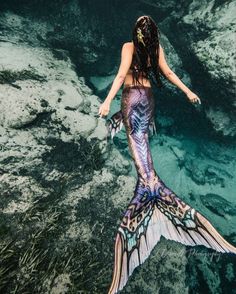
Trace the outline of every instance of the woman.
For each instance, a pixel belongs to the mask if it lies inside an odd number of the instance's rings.
[[[99,109],[99,115],[104,116],[109,113],[110,103],[124,82],[121,103],[121,110],[114,114],[109,121],[109,128],[112,136],[119,131],[124,123],[130,151],[136,167],[138,177],[133,196],[123,217],[116,236],[115,247],[115,256],[113,278],[108,294],[116,293],[124,287],[129,277],[137,266],[144,262],[160,239],[161,235],[168,239],[173,240],[191,246],[202,245],[220,252],[231,252],[236,254],[236,248],[230,244],[222,237],[205,217],[193,208],[184,202],[169,188],[165,184],[154,169],[153,162],[149,147],[148,132],[151,126],[155,129],[154,118],[154,99],[151,88],[151,82],[153,78],[158,87],[163,86],[160,77],[160,73],[183,91],[192,103],[201,103],[200,98],[184,85],[166,63],[164,52],[159,42],[159,31],[151,16],[141,16],[136,22],[133,31],[133,41],[123,44],[120,67],[107,97]]]

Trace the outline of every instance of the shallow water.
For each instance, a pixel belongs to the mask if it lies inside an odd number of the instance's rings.
[[[105,154],[98,138],[103,136],[103,124],[94,132],[96,122],[91,111],[103,101],[116,72],[120,56],[120,44],[131,39],[127,28],[139,13],[152,13],[163,22],[163,41],[168,51],[168,59],[188,84],[192,84],[202,99],[202,108],[196,109],[186,101],[184,95],[172,87],[155,93],[157,105],[156,117],[158,135],[150,137],[150,147],[157,173],[167,185],[182,199],[207,217],[229,242],[236,244],[236,149],[235,138],[228,137],[221,131],[217,132],[206,117],[204,112],[212,101],[224,109],[226,114],[231,111],[227,92],[201,70],[194,59],[189,59],[184,38],[186,31],[178,28],[183,34],[176,38],[177,22],[183,19],[189,3],[194,7],[202,5],[201,1],[196,5],[193,0],[186,2],[183,9],[173,1],[155,3],[151,1],[61,1],[20,1],[10,0],[0,2],[0,35],[1,65],[0,74],[1,100],[4,111],[0,111],[0,164],[1,190],[0,213],[0,293],[61,293],[88,293],[97,294],[106,293],[111,281],[114,251],[114,238],[122,215],[132,195],[136,179],[136,172],[129,153],[124,129],[116,136]],[[147,261],[135,271],[122,293],[156,294],[171,293],[236,293],[236,256],[219,254],[200,246],[194,250],[178,243],[162,238]],[[112,103],[110,115],[120,108],[120,92]],[[199,12],[196,7],[185,19],[191,34],[195,32],[189,16]],[[193,37],[195,42],[208,33],[200,30]],[[223,13],[225,2],[215,1],[214,7],[220,6],[219,12]],[[94,133],[94,139],[89,141],[79,134]],[[230,119],[228,128],[222,123],[223,132],[231,134]],[[126,17],[124,11],[129,11],[130,18]],[[85,77],[86,84],[79,77]]]
[[[194,140],[186,137],[181,138],[160,134],[154,139],[152,139],[150,144],[155,168],[158,174],[168,187],[172,189],[178,196],[201,213],[208,218],[211,222],[228,241],[235,245],[236,207],[235,193],[236,185],[235,146],[221,146],[214,142],[208,142],[204,141],[199,138]],[[204,291],[206,293],[224,293],[226,292],[233,293],[232,288],[235,282],[235,264],[236,260],[235,256],[224,254],[220,254],[212,250],[204,250],[201,245],[200,248],[189,249],[186,254],[187,258],[186,263],[186,285],[189,285],[189,293],[200,293]],[[131,173],[136,177],[136,171],[133,164],[133,168]],[[167,257],[172,258],[167,253]]]
[[[235,244],[236,238],[235,228],[236,226],[236,201],[235,197],[236,181],[236,148],[234,142],[229,138],[223,138],[213,133],[211,128],[206,128],[201,116],[197,110],[194,115],[196,121],[188,123],[189,117],[184,118],[184,111],[183,109],[182,122],[180,117],[175,115],[166,117],[159,111],[169,107],[167,102],[158,109],[155,117],[157,125],[157,134],[149,137],[150,146],[155,168],[157,173],[167,186],[175,192],[178,196],[205,216],[219,231],[230,243]],[[186,262],[184,271],[185,279],[185,285],[188,293],[234,293],[232,289],[235,284],[235,275],[236,257],[232,254],[221,254],[213,250],[207,250],[202,246],[193,248],[187,247],[185,252]],[[137,178],[136,170],[128,149],[124,126],[121,131],[114,136],[113,143],[131,163],[132,169],[130,174]],[[120,109],[120,97],[119,94],[112,105],[110,115]],[[141,275],[138,271],[138,279],[132,278],[130,290],[135,283],[139,290],[138,281]],[[160,254],[163,249],[159,249],[157,244],[155,254]],[[169,258],[171,263],[173,255],[167,253],[165,258]],[[181,258],[181,250],[177,253],[173,253]],[[156,265],[152,263],[150,267],[150,271]],[[155,293],[154,288],[150,290],[150,293]],[[128,291],[124,290],[124,293],[131,293]],[[188,127],[183,129],[183,125]],[[149,293],[144,289],[144,293]],[[170,292],[174,290],[169,289]]]

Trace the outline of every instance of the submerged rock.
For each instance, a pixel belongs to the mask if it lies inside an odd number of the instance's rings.
[[[191,58],[196,61],[196,74],[202,72],[202,79],[199,75],[194,78],[194,67],[192,68],[193,76],[198,87],[202,87],[202,92],[205,97],[203,101],[208,107],[205,108],[206,115],[211,122],[215,130],[224,136],[236,136],[236,127],[235,123],[236,119],[235,89],[236,85],[235,66],[236,53],[232,45],[235,41],[235,31],[236,25],[234,20],[235,16],[236,5],[234,1],[218,2],[220,1],[191,1],[184,16],[179,20],[178,27],[182,30],[187,30],[195,35],[194,40],[191,34],[182,34],[181,38],[185,43],[189,45],[189,51],[191,51]]]
[[[207,208],[213,212],[213,213],[225,218],[228,218],[228,216],[235,216],[236,214],[236,205],[232,205],[232,203],[228,201],[219,195],[215,194],[208,193],[208,194],[200,196],[202,202]]]
[[[128,21],[123,18],[123,6],[107,1],[98,2],[102,10],[96,11],[97,5],[73,1],[58,5],[55,1],[42,1],[40,8],[36,1],[24,1],[20,16],[9,11],[1,14],[0,56],[1,60],[0,83],[1,92],[0,135],[1,150],[0,185],[2,196],[0,209],[1,237],[0,291],[5,293],[15,291],[22,293],[64,293],[76,291],[91,293],[105,293],[111,280],[114,251],[114,240],[121,217],[133,195],[136,179],[131,174],[131,158],[126,150],[126,159],[108,142],[105,121],[96,117],[101,101],[78,75],[85,72],[98,93],[105,93],[117,68],[113,65],[119,60],[118,47],[124,40],[124,33],[129,41],[127,27]],[[184,10],[174,1],[148,1],[139,1],[151,6],[154,15],[159,16],[164,47],[168,53],[167,60],[187,85],[196,85],[199,81],[210,107],[206,109],[206,116],[213,122],[213,127],[224,135],[234,136],[235,130],[232,91],[232,65],[225,66],[226,60],[233,60],[232,48],[223,39],[222,25],[231,39],[230,25],[232,4],[191,0],[184,4]],[[216,220],[225,233],[232,232],[235,226],[235,206],[233,196],[234,190],[235,167],[233,159],[234,149],[214,148],[207,142],[197,148],[189,144],[183,145],[185,137],[161,136],[162,129],[172,135],[177,127],[175,122],[185,121],[185,127],[197,117],[191,108],[177,101],[178,90],[169,84],[164,95],[157,96],[162,103],[158,142],[153,139],[154,157],[162,178],[185,200],[191,192],[191,200],[202,211],[209,212],[212,220]],[[201,249],[196,257],[190,257],[188,262],[186,246],[162,239],[146,262],[133,274],[123,293],[176,293],[194,291],[203,292],[207,290],[217,293],[221,288],[227,292],[232,289],[235,275],[234,261],[231,256],[218,263],[200,257]],[[127,140],[121,136],[116,145],[127,149]],[[8,1],[17,12],[18,4],[14,1]],[[203,71],[194,66],[203,61]],[[197,72],[189,77],[189,66]],[[52,14],[44,17],[47,8],[51,8]],[[91,18],[91,11],[98,13],[100,17]],[[114,19],[109,16],[115,7]],[[112,8],[105,10],[103,4]],[[134,4],[126,2],[128,8]],[[193,154],[193,147],[199,151]],[[222,91],[226,84],[230,87]],[[211,54],[210,59],[204,50]],[[206,74],[209,78],[206,86]],[[197,128],[201,128],[196,119]]]

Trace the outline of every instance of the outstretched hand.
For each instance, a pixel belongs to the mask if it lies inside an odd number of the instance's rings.
[[[186,94],[187,98],[191,101],[190,102],[194,103],[198,103],[201,104],[201,100],[200,99],[195,93],[191,92]]]
[[[110,103],[105,100],[101,105],[99,108],[99,109],[98,113],[100,117],[108,115],[108,114],[110,110]]]

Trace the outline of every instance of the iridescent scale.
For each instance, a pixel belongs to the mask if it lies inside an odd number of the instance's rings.
[[[112,282],[108,293],[113,294],[123,289],[134,269],[145,261],[162,235],[167,239],[176,241],[189,246],[203,245],[219,252],[236,253],[236,248],[225,240],[222,236],[211,224],[209,220],[196,210],[182,200],[168,187],[164,183],[157,173],[154,167],[149,145],[149,133],[150,129],[155,129],[154,116],[154,112],[155,100],[150,87],[134,86],[130,86],[123,89],[121,104],[121,110],[115,113],[108,121],[108,128],[112,137],[120,130],[124,124],[130,152],[137,171],[137,181],[133,196],[123,216],[117,231],[114,252],[115,256]]]

